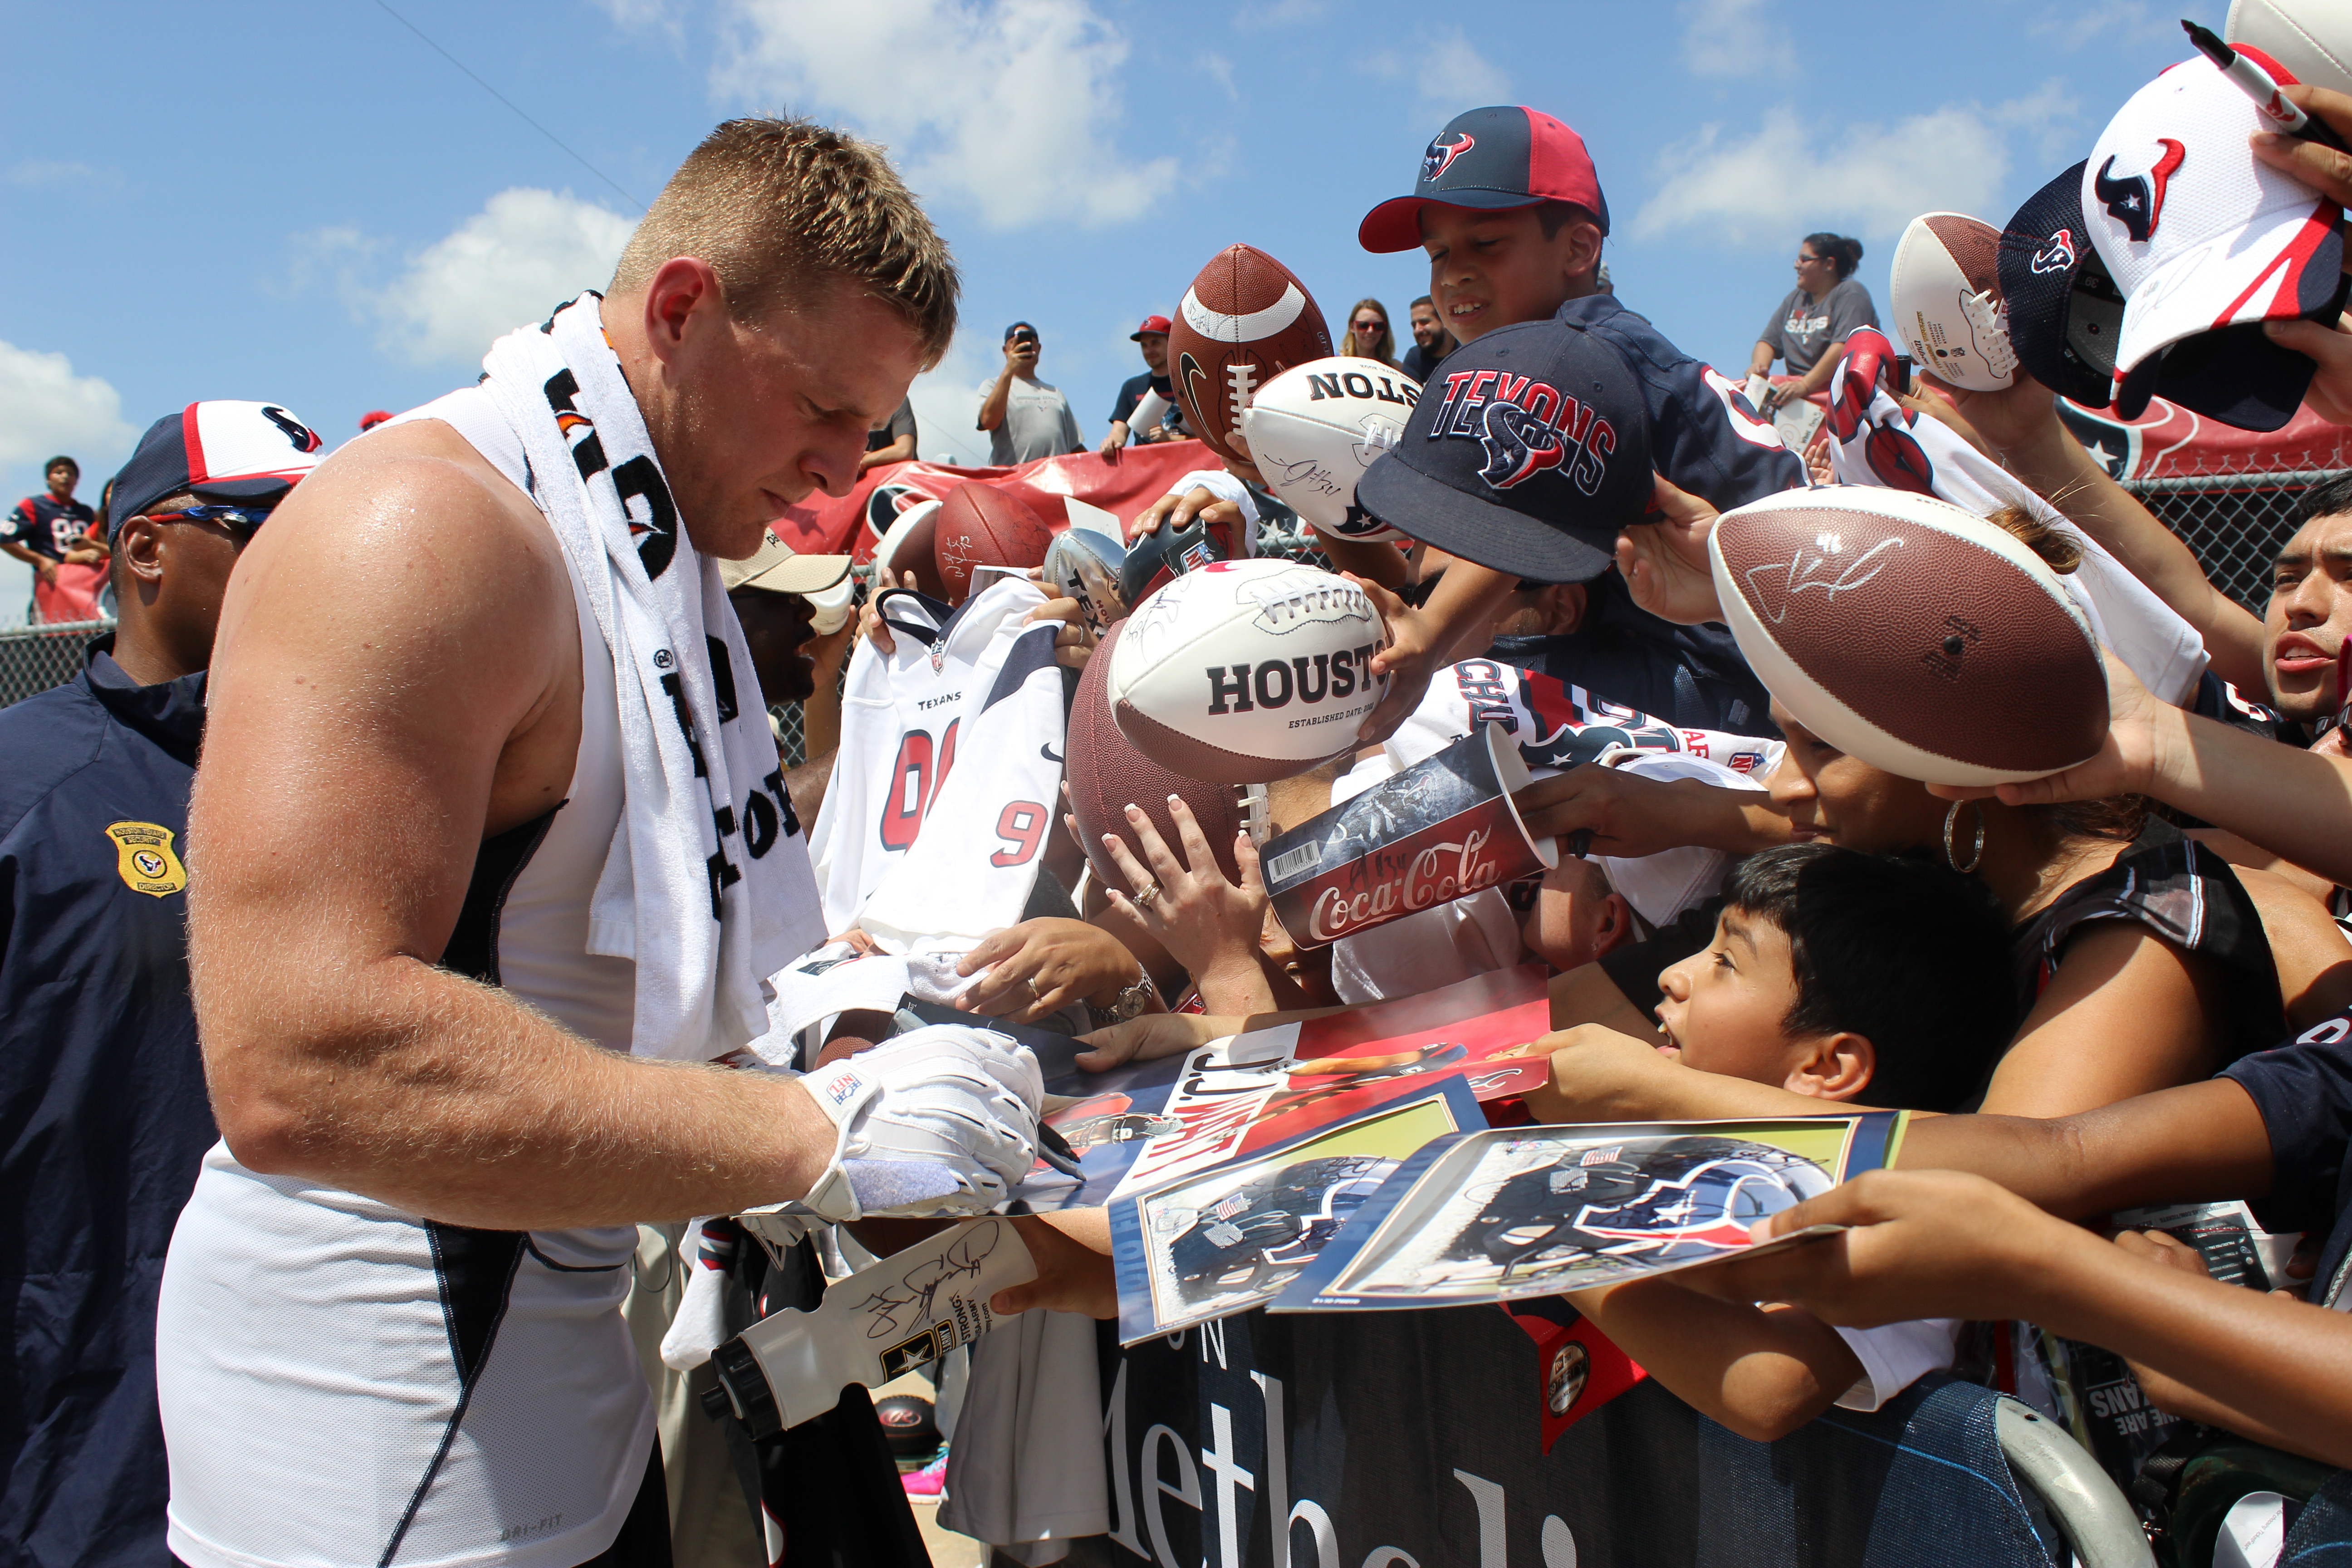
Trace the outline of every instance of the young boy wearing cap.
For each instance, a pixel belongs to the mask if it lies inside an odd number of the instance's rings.
[[[64,1563],[165,1561],[166,1465],[155,1380],[156,1300],[164,1253],[205,1151],[216,1142],[189,994],[184,936],[186,804],[205,716],[205,677],[226,582],[259,523],[320,457],[320,438],[277,405],[206,401],[158,419],[116,480],[107,527],[121,620],[71,681],[0,711],[0,1120],[16,1131],[0,1143],[0,1176],[27,1215],[0,1268],[0,1307],[14,1325],[15,1410],[32,1413],[0,1447],[0,1491],[25,1503],[15,1539],[37,1538],[45,1560]]]
[[[1643,461],[1672,485],[1722,510],[1806,482],[1802,466],[1732,382],[1687,356],[1597,284],[1609,211],[1583,140],[1556,119],[1522,106],[1480,108],[1455,117],[1425,148],[1414,193],[1377,205],[1360,226],[1360,242],[1374,254],[1423,247],[1431,258],[1431,292],[1441,321],[1463,344],[1423,401],[1444,403],[1454,389],[1463,435],[1470,415],[1483,416],[1486,387],[1456,378],[1496,367],[1461,358],[1496,328],[1553,320],[1607,346],[1620,361],[1627,398],[1614,426],[1639,424]],[[1392,679],[1389,696],[1366,723],[1366,739],[1381,737],[1411,710],[1433,669],[1460,654],[1518,577],[1595,582],[1594,637],[1644,644],[1669,702],[1617,690],[1608,696],[1684,724],[1767,734],[1766,700],[1725,632],[1706,627],[1671,627],[1635,607],[1609,572],[1618,524],[1638,521],[1652,500],[1650,485],[1612,496],[1604,509],[1581,490],[1583,548],[1548,567],[1554,576],[1511,563],[1563,554],[1539,537],[1554,529],[1539,480],[1528,500],[1506,503],[1520,519],[1499,516],[1430,542],[1465,557],[1419,609],[1380,598],[1394,641],[1379,658]],[[1422,514],[1401,497],[1390,523],[1417,539],[1424,537]],[[1470,493],[1506,493],[1474,481]]]
[[[1806,843],[1760,851],[1733,869],[1711,945],[1660,974],[1662,1052],[1690,1068],[1780,1086],[1824,1100],[1940,1111],[1950,1110],[1980,1083],[2013,1024],[2009,998],[1983,980],[2007,962],[2006,927],[1997,905],[1980,887],[1934,864]],[[1831,1406],[1874,1410],[1924,1373],[1950,1365],[1956,1321],[1934,1319],[1863,1330],[1834,1329],[1798,1307],[1724,1302],[1684,1289],[1669,1278],[1571,1294],[1570,1300],[1668,1390],[1731,1429],[1760,1442],[1777,1439]],[[1551,1096],[1540,1090],[1527,1102],[1540,1120]]]

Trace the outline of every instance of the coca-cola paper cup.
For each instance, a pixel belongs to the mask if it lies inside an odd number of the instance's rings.
[[[1263,871],[1276,916],[1300,948],[1317,947],[1471,893],[1540,874],[1558,864],[1557,845],[1530,838],[1509,796],[1530,780],[1528,768],[1500,725],[1489,723],[1373,788],[1267,841],[1260,849]]]

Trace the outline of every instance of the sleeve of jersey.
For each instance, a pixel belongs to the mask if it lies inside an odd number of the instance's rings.
[[[31,501],[28,498],[20,501],[0,520],[0,541],[21,543],[30,540],[36,524]]]
[[[1643,384],[1650,419],[1653,465],[1672,483],[1724,511],[1779,491],[1806,487],[1810,480],[1800,457],[1788,449],[1772,425],[1747,404],[1742,384],[1686,356],[1644,323],[1636,329],[1622,313],[1606,323],[1616,331],[1641,334],[1625,344]]]
[[[1487,721],[1502,724],[1534,776],[1540,777],[1625,752],[1691,755],[1760,779],[1779,761],[1780,744],[1741,735],[1675,727],[1663,720],[1612,702],[1557,679],[1485,658],[1460,662],[1436,673],[1422,702],[1386,744],[1387,756],[1396,768],[1409,767]]]
[[[967,948],[989,932],[1018,922],[1028,901],[1050,833],[1062,779],[1065,722],[1060,670],[1054,658],[1054,625],[1024,626],[1009,616],[997,635],[1010,642],[979,711],[966,716],[954,765],[936,789],[923,833],[884,875],[855,922],[887,948],[903,952]]]

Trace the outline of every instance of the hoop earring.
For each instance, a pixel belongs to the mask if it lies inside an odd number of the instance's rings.
[[[1953,841],[1958,814],[1962,805],[1974,803],[1955,801],[1948,813],[1943,830],[1943,847],[1948,864],[1955,872],[1964,875],[1972,873],[1980,863],[1985,841],[1985,822],[1980,804],[1977,809],[1974,839],[1970,858],[1966,865],[1959,864]]]

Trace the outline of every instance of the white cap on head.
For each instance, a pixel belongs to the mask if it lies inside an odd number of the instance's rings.
[[[2340,210],[2313,188],[2253,158],[2248,137],[2267,127],[2251,99],[2202,56],[2171,67],[2132,97],[2104,131],[2084,169],[2081,199],[2091,238],[2126,304],[2116,360],[2118,377],[2185,339],[2236,324],[2291,318],[2321,309],[2338,288],[2343,245],[2335,231]],[[2292,81],[2293,73],[2250,50],[2277,78]]]
[[[1663,927],[1718,892],[1733,858],[1721,851],[1699,847],[1683,847],[1639,858],[1594,857],[1613,888],[1651,927]],[[1694,780],[1721,787],[1762,791],[1766,786],[1748,774],[1690,754],[1622,752],[1601,760],[1627,773],[1662,781]]]

